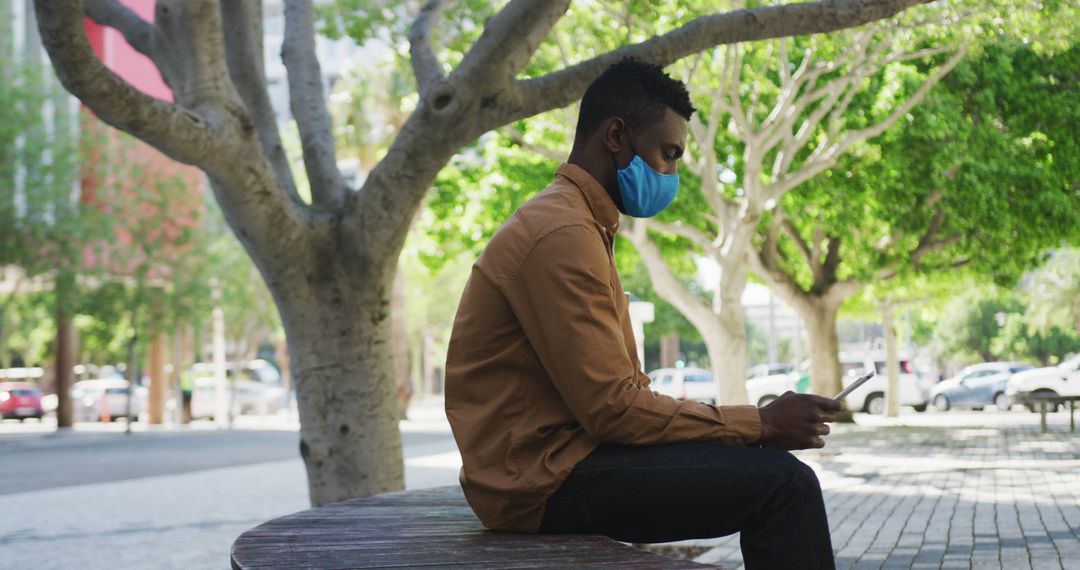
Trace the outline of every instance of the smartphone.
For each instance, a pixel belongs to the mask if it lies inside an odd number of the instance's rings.
[[[875,375],[875,371],[872,370],[860,377],[834,397],[834,400],[841,400],[845,398],[849,395],[856,389],[869,380]]]

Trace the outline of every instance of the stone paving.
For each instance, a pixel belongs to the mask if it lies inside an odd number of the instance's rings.
[[[1080,434],[1068,434],[1066,413],[1050,414],[1051,433],[1039,434],[1038,416],[1024,412],[979,412],[906,414],[895,420],[856,414],[857,425],[836,426],[825,449],[797,453],[818,472],[825,493],[838,568],[1080,569]],[[303,468],[298,459],[137,479],[0,494],[0,569],[219,568],[226,566],[228,547],[237,534],[263,521],[307,506]],[[461,459],[454,450],[439,401],[404,421],[401,428],[446,436],[406,450],[406,486],[410,488],[455,484]],[[731,570],[743,567],[737,536],[679,544],[707,549],[695,559]],[[8,422],[0,427],[12,434],[34,428]],[[116,426],[87,426],[88,431],[116,430]]]
[[[797,453],[801,459],[814,467],[822,481],[838,569],[943,568],[1065,570],[1080,568],[1080,434],[1066,432],[1067,414],[1052,415],[1051,433],[1041,434],[1032,414],[1013,412],[979,415],[928,414],[914,419],[926,425],[904,425],[903,421],[861,418],[879,424],[836,427],[825,449]],[[679,544],[711,547],[694,560],[733,569],[743,568],[737,535],[705,541],[689,541]]]

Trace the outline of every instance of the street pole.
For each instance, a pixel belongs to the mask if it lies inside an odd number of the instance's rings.
[[[131,434],[132,430],[134,410],[133,399],[136,389],[137,375],[136,371],[137,361],[137,340],[138,338],[135,327],[136,321],[134,315],[132,319],[133,330],[128,349],[128,368],[126,372],[128,377],[127,396],[126,401],[127,407],[126,414],[127,418],[126,433]],[[108,406],[107,399],[103,392],[102,402],[102,406]]]
[[[900,398],[899,389],[900,366],[897,345],[897,338],[894,320],[894,307],[890,299],[881,305],[886,352],[887,379],[886,402],[886,417],[897,417],[899,412],[899,402]]]
[[[162,424],[164,420],[164,412],[166,396],[165,347],[164,333],[156,333],[151,342],[148,355],[150,379],[148,409],[148,423],[154,425]]]
[[[215,280],[213,284],[213,298],[216,302],[212,312],[213,330],[213,357],[215,408],[214,418],[219,427],[226,427],[229,420],[229,408],[226,379],[224,311],[220,305],[221,299],[221,293]]]

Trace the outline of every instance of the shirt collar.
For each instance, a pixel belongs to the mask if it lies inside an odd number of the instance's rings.
[[[594,177],[579,166],[564,162],[556,171],[556,175],[562,175],[576,185],[586,199],[592,213],[596,220],[613,234],[617,232],[619,225],[619,211],[608,193]]]

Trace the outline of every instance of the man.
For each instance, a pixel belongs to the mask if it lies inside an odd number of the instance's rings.
[[[834,563],[820,486],[812,470],[785,450],[820,447],[840,404],[823,397],[787,393],[760,410],[753,406],[714,406],[653,393],[641,368],[628,313],[628,303],[615,269],[612,248],[620,216],[653,217],[671,203],[678,191],[677,163],[684,151],[688,119],[694,111],[684,84],[668,77],[658,66],[624,59],[600,75],[584,93],[573,149],[549,186],[520,207],[500,228],[474,266],[456,316],[446,364],[446,410],[464,462],[460,478],[468,502],[486,527],[502,531],[553,533],[598,533],[626,542],[660,542],[725,535],[740,531],[746,568],[832,568]]]

